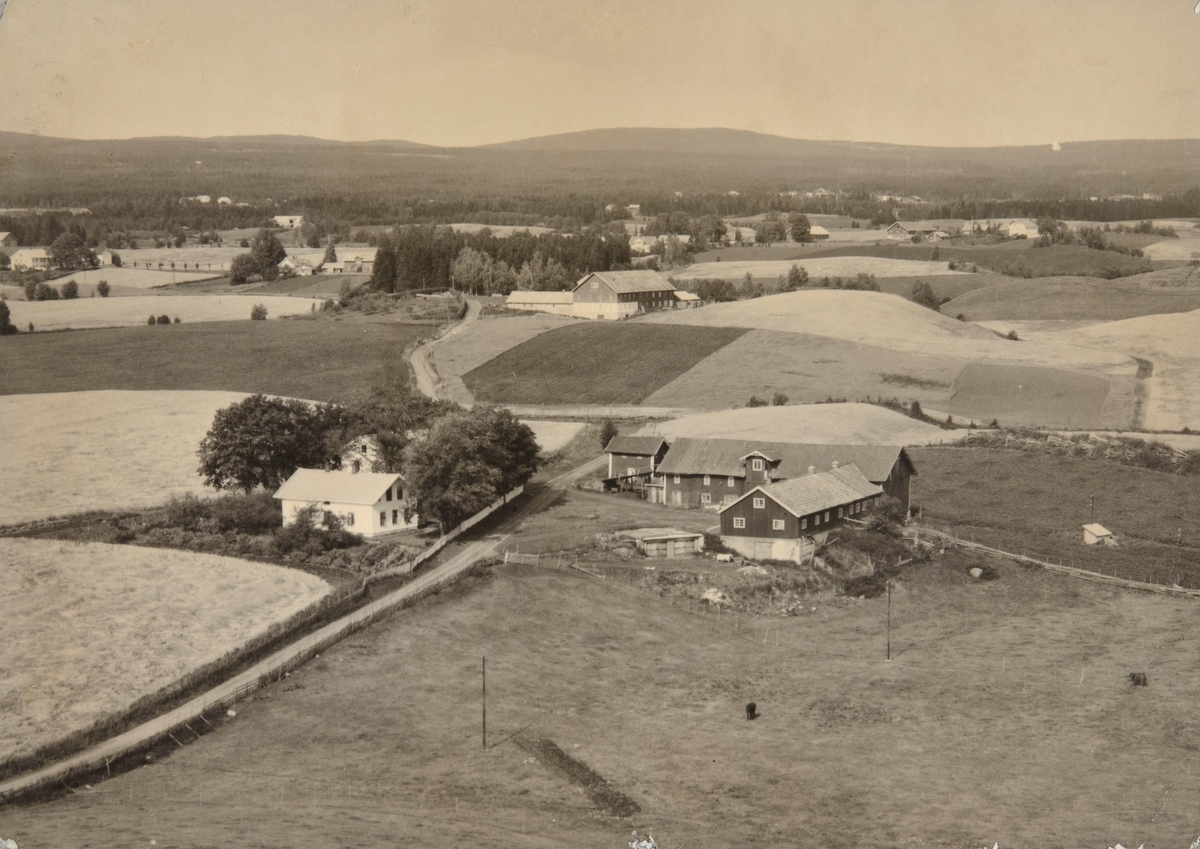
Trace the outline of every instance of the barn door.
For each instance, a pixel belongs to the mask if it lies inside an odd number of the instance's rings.
[[[755,541],[754,546],[754,560],[766,560],[771,558],[772,550],[772,543],[769,541]]]

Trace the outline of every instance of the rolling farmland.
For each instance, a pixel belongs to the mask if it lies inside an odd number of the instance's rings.
[[[269,319],[304,314],[321,305],[320,299],[248,294],[244,295],[209,296],[203,295],[164,295],[148,299],[128,297],[114,298],[82,298],[77,300],[32,302],[14,301],[9,303],[13,323],[23,330],[30,322],[38,331],[133,326],[147,324],[148,315],[166,315],[172,320],[177,317],[184,323],[221,321],[249,321],[251,308],[258,303],[267,307]],[[159,328],[165,332],[172,328]]]

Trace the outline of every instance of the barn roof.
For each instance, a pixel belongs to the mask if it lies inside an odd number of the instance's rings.
[[[683,302],[701,301],[700,297],[695,293],[684,290],[675,290],[674,294],[677,300]]]
[[[830,235],[828,230],[820,225],[811,225],[809,232],[810,236],[824,235],[826,236]]]
[[[618,436],[613,437],[604,449],[605,453],[647,456],[654,456],[666,440],[660,436]]]
[[[662,291],[673,292],[675,287],[655,272],[643,270],[594,272],[582,278],[573,289],[578,290],[584,283],[594,277],[602,281],[617,293],[658,292]]]
[[[310,502],[327,502],[372,505],[378,501],[391,486],[402,478],[398,473],[351,472],[342,470],[330,471],[315,469],[298,469],[275,493],[274,498]]]
[[[519,304],[570,304],[574,301],[572,292],[550,291],[514,291],[507,296],[506,304],[510,305]]]
[[[755,452],[780,460],[775,472],[779,478],[790,479],[806,474],[809,466],[819,469],[830,469],[835,461],[842,465],[854,464],[869,481],[881,482],[887,479],[895,465],[901,460],[908,465],[911,474],[916,474],[915,467],[902,446],[802,444],[719,439],[702,439],[681,437],[674,440],[659,470],[663,474],[706,474],[720,476],[742,477],[745,473],[744,458]]]
[[[807,515],[851,503],[863,498],[882,494],[882,489],[868,481],[854,464],[826,471],[803,475],[793,479],[754,488],[738,501],[742,500],[756,492],[762,492],[797,517]],[[734,505],[730,504],[722,507],[721,512]]]

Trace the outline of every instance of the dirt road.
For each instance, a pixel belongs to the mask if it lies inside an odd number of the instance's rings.
[[[425,343],[414,350],[410,359],[420,392],[431,398],[441,398],[441,379],[432,365],[432,351],[435,346],[454,336],[470,323],[479,319],[482,312],[482,305],[478,300],[466,299],[467,311],[462,321],[454,325],[444,333]]]

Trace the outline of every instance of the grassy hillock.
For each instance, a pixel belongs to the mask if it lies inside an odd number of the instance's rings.
[[[988,287],[967,292],[942,305],[941,312],[953,316],[962,315],[969,321],[1001,320],[1118,320],[1154,314],[1188,312],[1200,307],[1200,288],[1148,288],[1141,279],[1150,275],[1139,276],[1110,281],[1084,277],[1054,277],[1029,280],[1007,280]]]

